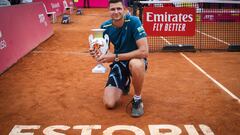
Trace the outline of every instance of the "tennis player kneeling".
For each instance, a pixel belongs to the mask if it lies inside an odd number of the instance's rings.
[[[132,16],[125,12],[125,8],[122,0],[109,0],[109,11],[111,19],[104,22],[100,27],[105,30],[103,35],[108,34],[110,41],[114,47],[114,52],[109,51],[105,54],[98,56],[94,53],[95,51],[91,49],[89,50],[91,55],[96,58],[98,62],[102,63],[106,63],[113,62],[110,66],[111,69],[108,78],[104,92],[103,99],[104,104],[108,109],[112,109],[116,106],[122,95],[129,93],[131,81],[134,88],[134,94],[132,102],[132,110],[131,115],[134,117],[139,117],[144,114],[143,105],[143,101],[141,97],[141,93],[143,85],[145,73],[147,69],[148,45],[145,31],[138,17]]]

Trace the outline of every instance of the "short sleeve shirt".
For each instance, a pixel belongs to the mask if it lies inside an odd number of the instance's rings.
[[[136,41],[142,38],[147,36],[145,31],[138,17],[129,15],[125,15],[124,18],[124,23],[122,27],[118,28],[113,26],[112,24],[112,20],[109,20],[103,23],[101,26],[102,29],[106,29],[104,32],[104,34],[108,34],[109,38],[111,42],[114,46],[114,53],[119,53],[117,54],[130,52],[137,49],[138,49],[138,47],[136,43]]]

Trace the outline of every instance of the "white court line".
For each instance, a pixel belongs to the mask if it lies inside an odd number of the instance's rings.
[[[172,45],[172,43],[170,43],[167,39],[162,36],[161,37],[168,45]]]
[[[212,77],[200,67],[192,61],[192,60],[182,53],[180,53],[181,55],[193,65],[206,76],[211,80],[224,91],[230,95],[230,96],[238,101],[239,104],[240,102],[240,100],[237,96],[230,92],[230,90],[229,90],[224,86]]]
[[[202,32],[198,30],[195,31],[201,34],[211,38],[225,44],[229,46],[231,45],[231,44],[220,39],[210,35],[206,33]]]
[[[230,95],[230,96],[238,101],[238,103],[240,103],[240,99],[224,86],[212,77],[200,67],[196,64],[190,59],[185,55],[182,53],[180,53],[181,55],[182,56],[192,64],[201,72],[211,80],[224,91]],[[166,38],[162,37],[161,37],[164,41],[171,45],[172,43],[167,40]]]
[[[206,33],[202,32],[198,30],[195,31],[203,35],[211,38],[225,44],[229,46],[231,45],[231,44],[220,39],[210,35]],[[170,43],[167,39],[162,36],[161,37],[168,45],[172,45],[172,43]]]

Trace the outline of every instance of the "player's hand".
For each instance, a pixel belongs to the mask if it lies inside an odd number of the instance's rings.
[[[95,52],[94,48],[90,48],[89,51],[89,53],[94,59],[96,55],[96,50]]]
[[[115,57],[115,54],[114,54],[110,52],[106,53],[108,54],[104,54],[97,58],[97,62],[102,63],[106,63],[113,62]]]
[[[89,53],[93,58],[97,58],[100,57],[101,54],[100,51],[93,48],[91,48],[89,49]]]

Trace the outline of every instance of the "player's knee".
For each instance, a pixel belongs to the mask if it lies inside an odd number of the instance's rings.
[[[106,95],[103,97],[103,102],[106,108],[108,109],[112,109],[116,106],[116,102],[113,97]]]
[[[111,109],[115,108],[116,104],[116,102],[114,101],[108,100],[104,100],[104,104],[107,109]]]
[[[139,71],[137,72],[142,71],[144,70],[144,65],[145,67],[143,60],[139,59],[132,59],[131,61],[130,59],[129,66],[130,70],[133,71]]]
[[[104,92],[103,101],[106,108],[111,109],[115,108],[117,104],[117,103],[119,100],[122,93],[118,88],[114,87],[106,87]]]

